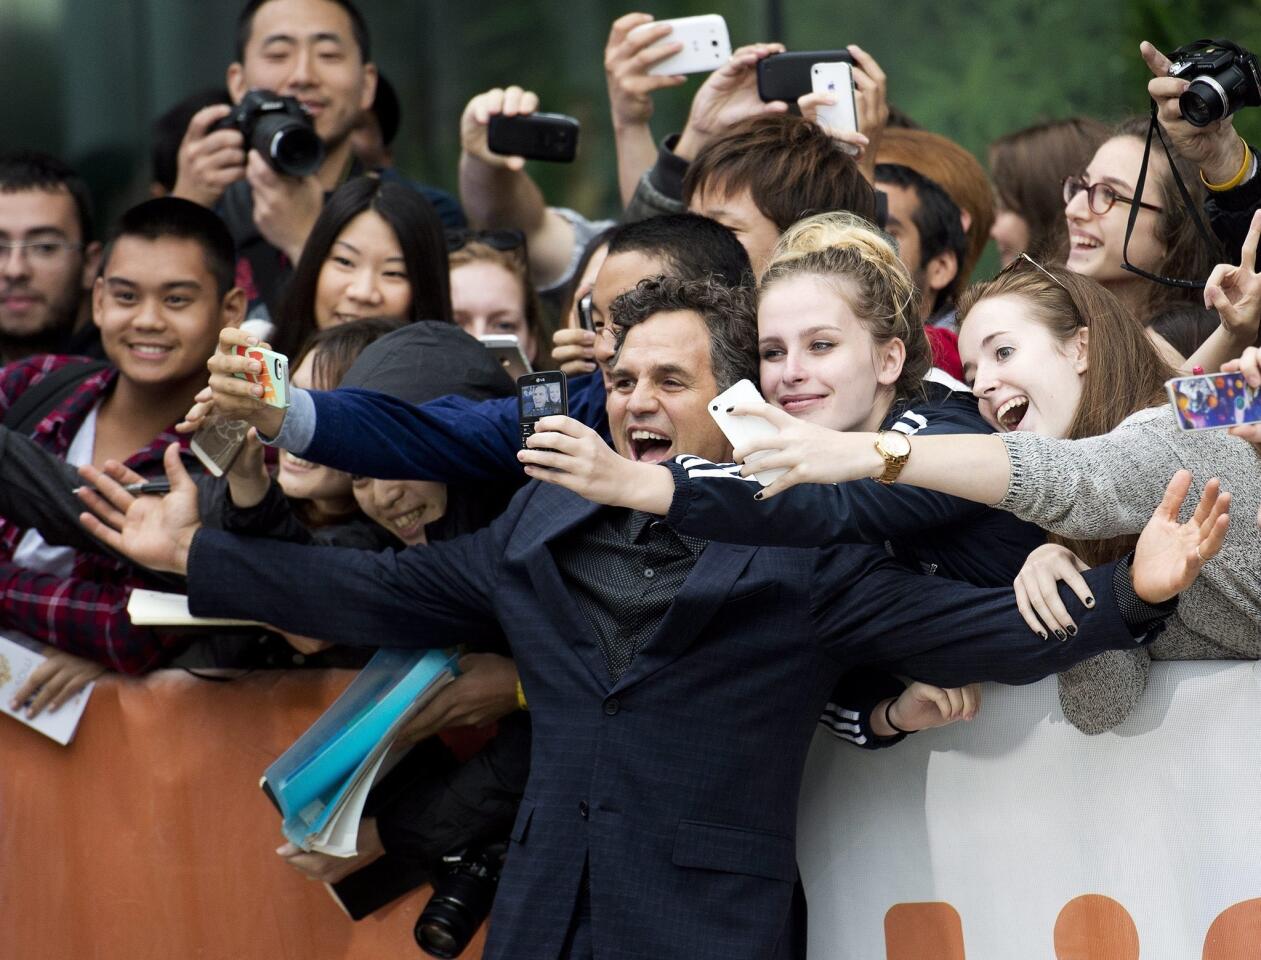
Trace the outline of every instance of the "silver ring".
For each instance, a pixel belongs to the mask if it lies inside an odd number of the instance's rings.
[[[1209,561],[1203,557],[1200,551],[1200,546],[1198,543],[1195,548],[1195,552],[1198,558],[1202,564],[1205,564]]]

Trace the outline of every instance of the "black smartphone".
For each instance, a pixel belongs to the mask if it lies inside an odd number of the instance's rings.
[[[488,147],[492,153],[551,162],[572,162],[576,154],[579,130],[579,120],[562,114],[538,113],[524,116],[495,115],[490,118],[488,130]]]
[[[544,371],[526,375],[517,379],[517,388],[522,444],[534,433],[535,425],[540,418],[557,415],[568,415],[567,378],[563,371]]]
[[[759,97],[763,102],[784,101],[794,106],[799,97],[812,92],[811,67],[817,63],[845,62],[853,64],[854,60],[847,50],[825,51],[791,51],[766,57],[757,64],[757,82]]]

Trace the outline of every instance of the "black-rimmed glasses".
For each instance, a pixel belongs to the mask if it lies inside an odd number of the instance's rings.
[[[1086,192],[1089,209],[1097,216],[1105,216],[1117,202],[1136,204],[1142,208],[1162,213],[1164,208],[1119,194],[1111,185],[1101,181],[1090,185],[1083,176],[1071,175],[1064,179],[1062,183],[1063,199],[1066,206],[1080,193]]]

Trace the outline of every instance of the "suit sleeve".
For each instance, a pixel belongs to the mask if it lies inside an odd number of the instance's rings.
[[[316,414],[313,441],[299,454],[307,459],[351,473],[385,479],[414,479],[453,483],[467,482],[497,484],[524,482],[525,476],[515,456],[521,445],[517,401],[514,396],[477,402],[451,395],[418,406],[371,390],[345,388],[332,391],[310,391]],[[570,415],[607,435],[603,386],[598,377],[590,376],[571,381]]]
[[[492,644],[503,640],[494,612],[494,589],[508,536],[529,494],[524,490],[491,526],[454,540],[382,553],[335,547],[312,547],[237,536],[204,527],[195,535],[188,562],[189,605],[194,615],[254,619],[308,637],[357,646],[441,647],[455,642]]]
[[[875,663],[929,683],[951,688],[982,680],[1016,684],[1033,682],[1107,650],[1133,650],[1160,630],[1131,627],[1122,613],[1113,584],[1117,563],[1095,568],[1084,573],[1096,602],[1089,610],[1061,583],[1061,597],[1078,627],[1078,634],[1064,641],[1044,640],[1030,630],[1018,613],[1014,592],[1008,588],[979,588],[940,578],[913,574],[871,548],[822,553],[812,590],[812,613],[821,642],[844,663]],[[1170,614],[1176,604],[1170,603],[1161,612]]]

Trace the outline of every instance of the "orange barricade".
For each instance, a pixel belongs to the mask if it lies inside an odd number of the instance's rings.
[[[9,718],[0,717],[0,952],[6,960],[89,957],[99,960],[168,960],[174,956],[207,960],[338,960],[342,958],[420,956],[411,929],[430,892],[425,887],[357,924],[346,918],[321,884],[305,879],[273,853],[282,838],[277,814],[257,785],[262,771],[331,703],[354,675],[349,671],[266,672],[223,683],[203,681],[180,671],[161,671],[140,681],[111,675],[97,684],[73,744],[62,747]],[[464,956],[479,958],[484,937],[480,933]]]

